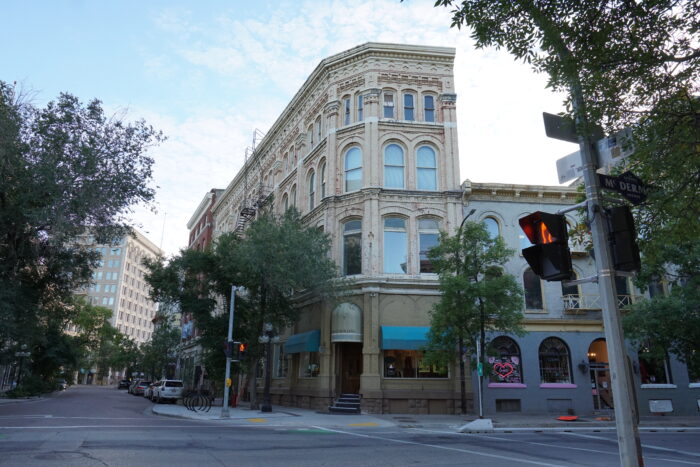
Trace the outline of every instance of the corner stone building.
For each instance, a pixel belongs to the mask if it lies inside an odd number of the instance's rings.
[[[303,314],[297,326],[282,333],[279,344],[274,345],[272,403],[322,409],[341,393],[362,393],[362,409],[369,412],[420,413],[453,413],[459,404],[459,383],[456,368],[432,368],[422,365],[420,349],[429,323],[429,311],[439,296],[437,275],[432,272],[424,252],[436,244],[439,230],[454,231],[463,218],[459,172],[453,66],[455,51],[450,48],[368,43],[324,59],[299,90],[214,206],[215,235],[244,228],[264,199],[274,199],[273,211],[281,214],[288,206],[296,206],[307,224],[320,227],[332,237],[332,256],[344,275],[353,277],[353,291],[333,306],[310,297],[302,304]]]

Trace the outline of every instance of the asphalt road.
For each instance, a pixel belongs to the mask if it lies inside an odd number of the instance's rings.
[[[239,466],[424,466],[615,466],[619,465],[615,435],[599,433],[535,433],[472,435],[408,428],[351,427],[339,428],[316,426],[281,427],[249,426],[222,426],[216,423],[156,417],[150,413],[150,402],[115,389],[94,387],[74,387],[53,397],[42,400],[0,405],[0,466],[203,466],[214,465]],[[646,466],[677,466],[700,465],[700,433],[650,433],[642,435]]]

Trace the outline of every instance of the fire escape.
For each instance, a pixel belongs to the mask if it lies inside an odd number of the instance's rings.
[[[241,235],[249,223],[254,220],[259,210],[263,208],[270,198],[269,188],[263,185],[263,176],[261,162],[259,156],[256,160],[256,147],[265,135],[260,130],[256,129],[253,132],[252,145],[245,150],[245,157],[243,178],[244,188],[243,199],[234,230],[236,235]],[[258,185],[257,189],[249,189],[248,179],[249,171],[252,169],[255,164],[258,174]]]

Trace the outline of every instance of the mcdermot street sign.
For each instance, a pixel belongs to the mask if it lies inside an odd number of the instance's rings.
[[[615,191],[619,193],[635,205],[637,205],[645,201],[649,190],[649,186],[631,172],[628,171],[618,176],[610,176],[602,174],[597,174],[602,188]]]

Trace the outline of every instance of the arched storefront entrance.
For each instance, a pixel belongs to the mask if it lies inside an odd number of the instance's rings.
[[[362,311],[358,306],[350,303],[342,303],[333,310],[331,320],[331,341],[335,347],[335,356],[336,380],[335,385],[337,394],[344,393],[356,394],[360,392],[360,377],[362,373]]]
[[[605,339],[601,338],[593,341],[590,345],[588,351],[588,355],[592,392],[594,410],[600,411],[613,409],[613,399],[607,347]]]

